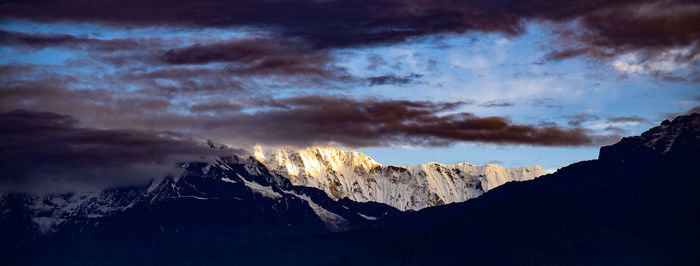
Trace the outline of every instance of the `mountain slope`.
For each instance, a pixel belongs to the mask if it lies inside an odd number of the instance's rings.
[[[238,245],[282,237],[340,231],[374,226],[385,217],[398,213],[396,209],[377,203],[359,203],[332,200],[318,189],[294,186],[286,179],[272,173],[252,157],[246,159],[235,156],[220,157],[213,162],[192,162],[181,165],[182,173],[145,186],[108,190],[99,193],[83,194],[72,193],[39,197],[20,194],[6,194],[0,200],[0,252],[6,265],[58,265],[62,262],[74,266],[78,257],[81,264],[99,264],[135,257],[141,259],[168,249],[175,249],[191,245]]]
[[[380,227],[317,235],[305,235],[281,238],[238,247],[234,250],[210,245],[196,256],[208,258],[206,262],[236,261],[239,265],[285,264],[290,265],[696,265],[699,252],[700,225],[700,199],[696,196],[700,181],[700,113],[669,121],[637,137],[626,138],[614,145],[601,148],[600,159],[575,163],[556,172],[530,181],[507,183],[473,200],[392,215],[380,221]],[[170,261],[186,259],[189,255],[183,255]],[[267,256],[270,250],[274,250],[274,256]]]
[[[285,148],[276,149],[266,156],[260,151],[256,152],[257,158],[273,171],[288,178],[295,185],[313,187],[323,190],[332,198],[337,200],[345,197],[358,202],[372,201],[387,204],[401,210],[417,210],[428,207],[464,201],[475,198],[496,187],[511,181],[523,181],[533,179],[547,173],[539,166],[512,168],[506,168],[496,165],[477,166],[466,163],[451,165],[444,165],[437,163],[429,163],[411,167],[401,166],[384,166],[363,154],[330,147],[313,147],[300,150]]]

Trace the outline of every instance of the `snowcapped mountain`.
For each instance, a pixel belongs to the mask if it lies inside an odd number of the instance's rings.
[[[0,244],[14,245],[44,239],[84,237],[99,237],[101,233],[109,234],[120,232],[127,236],[151,235],[155,237],[165,237],[186,227],[199,228],[208,232],[226,231],[230,239],[245,241],[265,237],[341,231],[357,228],[372,226],[387,215],[399,212],[383,204],[332,200],[318,189],[291,185],[289,180],[270,171],[253,157],[243,158],[231,155],[208,162],[191,162],[180,165],[181,173],[147,185],[104,190],[100,192],[69,193],[38,196],[11,193],[0,196],[0,238],[4,239]],[[236,232],[228,232],[234,227]]]
[[[248,201],[262,210],[275,210],[261,216],[290,215],[279,210],[285,209],[307,214],[324,226],[313,230],[341,231],[360,226],[366,226],[395,210],[381,204],[360,203],[367,202],[383,203],[401,210],[417,210],[423,208],[468,200],[507,182],[529,180],[546,173],[539,166],[507,169],[496,165],[476,166],[469,164],[444,165],[433,163],[411,167],[397,166],[383,166],[364,154],[329,147],[323,148],[316,147],[302,150],[278,149],[267,157],[259,150],[247,158],[232,156],[218,158],[209,162],[188,162],[180,165],[181,173],[146,185],[109,189],[103,191],[55,194],[40,196],[20,194],[8,194],[0,196],[0,222],[13,220],[11,216],[27,220],[21,223],[17,222],[12,226],[22,225],[25,235],[40,236],[53,234],[67,227],[99,227],[100,220],[175,202],[202,201],[230,201],[241,203]],[[296,230],[295,225],[289,224],[290,230]]]
[[[58,230],[64,223],[69,222],[75,223],[79,221],[84,221],[108,216],[116,212],[123,211],[133,206],[145,190],[139,187],[125,187],[127,188],[110,189],[98,192],[86,192],[72,193],[52,194],[41,196],[20,195],[12,194],[6,195],[0,201],[4,203],[11,201],[11,197],[20,198],[30,215],[30,218],[35,228],[39,234],[49,234]]]
[[[404,166],[382,165],[366,155],[357,152],[347,151],[332,147],[315,147],[298,150],[287,148],[275,148],[266,155],[257,147],[254,156],[272,171],[288,178],[294,185],[312,187],[325,191],[328,196],[336,200],[346,197],[354,201],[361,202],[373,201],[387,204],[401,210],[418,210],[423,208],[465,201],[477,197],[490,190],[507,182],[530,180],[548,173],[539,166],[513,168],[506,168],[496,165],[478,166],[466,163],[451,165],[444,165],[437,163],[431,163],[408,167]]]

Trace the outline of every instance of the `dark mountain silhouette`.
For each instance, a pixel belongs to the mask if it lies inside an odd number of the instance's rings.
[[[700,237],[700,199],[697,192],[700,187],[700,114],[692,114],[667,121],[637,137],[624,138],[619,143],[601,148],[599,159],[575,163],[554,173],[531,181],[507,184],[492,191],[479,198],[463,203],[427,209],[404,218],[410,221],[399,228],[389,230],[393,238],[365,251],[335,260],[332,264],[349,265],[613,265],[696,265],[700,247],[696,242]]]

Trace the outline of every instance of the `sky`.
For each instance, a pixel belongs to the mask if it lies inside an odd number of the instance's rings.
[[[264,147],[330,145],[361,151],[383,164],[414,165],[433,161],[443,163],[499,164],[508,167],[539,165],[550,171],[578,161],[596,159],[600,147],[637,134],[675,116],[700,109],[700,4],[692,1],[595,1],[575,2],[550,0],[519,3],[514,1],[314,0],[93,1],[59,0],[55,1],[4,1],[0,6],[0,165],[5,170],[0,185],[6,190],[20,190],[88,188],[134,184],[168,173],[172,163],[222,155],[221,145],[229,152],[244,154],[258,143]]]

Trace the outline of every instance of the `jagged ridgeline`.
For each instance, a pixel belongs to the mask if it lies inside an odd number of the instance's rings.
[[[507,168],[496,165],[477,166],[467,163],[448,165],[433,163],[411,166],[381,165],[371,158],[358,152],[342,150],[334,147],[313,147],[304,149],[281,148],[273,149],[267,154],[259,150],[255,152],[255,157],[273,171],[288,178],[294,185],[318,188],[326,192],[328,196],[336,200],[346,197],[354,201],[363,202],[372,201],[387,204],[401,210],[418,210],[428,207],[464,201],[477,197],[490,190],[507,182],[530,180],[548,173],[538,166]]]
[[[191,162],[179,164],[181,174],[143,185],[89,192],[52,194],[41,196],[18,194],[3,195],[1,203],[7,214],[19,214],[24,219],[18,231],[30,236],[48,235],[62,230],[67,226],[99,226],[100,219],[151,209],[162,205],[193,204],[205,207],[223,202],[233,202],[226,210],[247,204],[253,206],[258,205],[262,212],[254,215],[275,215],[290,231],[321,221],[321,225],[314,229],[308,228],[298,230],[305,231],[342,231],[379,220],[384,216],[396,211],[382,204],[358,204],[365,202],[374,202],[386,204],[400,210],[418,210],[423,208],[468,200],[507,182],[529,180],[546,173],[540,166],[507,169],[496,165],[477,166],[469,164],[445,165],[433,163],[411,167],[399,166],[384,166],[360,153],[330,147],[322,148],[316,147],[301,150],[277,149],[266,159],[260,151],[249,157],[227,156],[207,162]],[[306,217],[295,224],[292,209]],[[3,222],[13,215],[5,215]],[[358,205],[365,209],[356,209]]]

